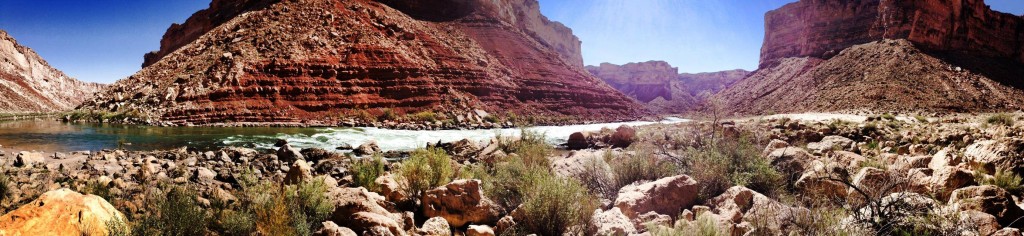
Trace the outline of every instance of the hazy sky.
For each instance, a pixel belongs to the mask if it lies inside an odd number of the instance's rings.
[[[763,16],[765,12],[796,0],[540,0],[542,12],[551,19],[565,23],[582,39],[585,64],[593,65],[603,62],[622,63],[663,59],[680,68],[680,72],[702,72],[732,69],[756,69],[763,35]],[[6,30],[22,44],[32,48],[55,67],[74,77],[87,81],[109,83],[128,76],[140,69],[143,53],[159,49],[159,40],[170,24],[183,21],[193,13],[208,6],[210,0],[0,0],[0,29]],[[986,0],[994,9],[1021,15],[1024,11],[1024,0]]]

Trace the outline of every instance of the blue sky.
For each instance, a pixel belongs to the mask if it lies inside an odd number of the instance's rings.
[[[539,0],[544,14],[569,26],[583,42],[584,63],[594,65],[602,62],[623,63],[663,59],[680,68],[680,72],[703,72],[733,69],[756,69],[763,33],[763,13],[796,0]],[[32,48],[55,67],[74,77],[87,81],[110,83],[133,74],[140,69],[143,53],[159,49],[159,40],[170,24],[183,21],[193,13],[208,6],[208,0],[0,0],[0,29],[6,30],[22,44]],[[1019,15],[1024,13],[1024,0],[986,0],[994,9]]]

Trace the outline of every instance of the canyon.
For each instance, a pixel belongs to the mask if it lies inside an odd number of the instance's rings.
[[[103,85],[79,81],[52,67],[32,49],[19,44],[16,40],[5,31],[0,30],[0,113],[49,113],[69,110],[78,105],[94,93],[102,89]]]
[[[257,124],[292,125],[334,125],[355,119],[365,112],[374,116],[431,112],[451,118],[480,110],[500,117],[528,117],[538,123],[605,121],[637,119],[647,113],[641,105],[592,76],[583,69],[579,50],[580,42],[567,27],[544,18],[535,0],[483,1],[330,1],[324,0],[231,2],[218,0],[180,25],[173,25],[162,40],[161,50],[147,55],[146,67],[83,104],[80,109],[136,114],[143,123],[171,125]],[[451,3],[458,7],[440,9],[429,3]]]
[[[951,112],[1000,111],[1021,109],[1024,104],[1024,82],[1019,76],[1024,70],[1021,59],[1024,20],[1019,16],[993,11],[981,0],[966,0],[947,2],[927,1],[863,0],[856,1],[803,0],[766,13],[766,32],[761,54],[760,69],[715,96],[726,103],[720,109],[735,114],[762,114],[815,111],[826,112],[911,112],[918,111]]]
[[[649,61],[638,63],[629,63],[622,65],[603,63],[598,66],[586,66],[587,70],[611,86],[645,104],[650,111],[660,114],[679,114],[691,111],[699,106],[706,97],[719,91],[733,83],[745,77],[750,72],[743,70],[735,70],[706,73],[679,73],[677,68],[664,61]]]

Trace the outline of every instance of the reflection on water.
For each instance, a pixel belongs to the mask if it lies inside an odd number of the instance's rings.
[[[269,149],[276,140],[285,139],[294,146],[301,148],[316,147],[331,150],[344,144],[355,146],[375,139],[383,150],[409,150],[424,146],[428,143],[457,141],[466,138],[477,141],[487,140],[497,135],[519,135],[519,129],[461,130],[424,131],[395,130],[372,128],[294,128],[272,127],[160,127],[106,124],[72,124],[49,120],[23,120],[21,121],[0,122],[0,145],[9,150],[32,150],[65,152],[72,151],[110,149],[118,147],[119,143],[131,143],[126,148],[132,150],[149,150],[191,147],[204,150],[230,146],[238,146],[262,149]],[[548,143],[555,144],[564,143],[571,133],[579,131],[595,131],[605,127],[614,128],[622,124],[637,125],[653,124],[658,122],[625,122],[619,123],[561,126],[545,126],[528,128],[548,135]],[[674,123],[687,121],[682,119],[669,119],[660,123]]]

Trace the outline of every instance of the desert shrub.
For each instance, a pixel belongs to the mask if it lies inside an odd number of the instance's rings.
[[[986,171],[980,169],[975,171],[975,178],[978,183],[982,185],[994,185],[1015,194],[1020,193],[1024,190],[1024,186],[1022,186],[1022,178],[1017,174],[1012,172],[1012,171],[1000,168],[992,176],[992,178],[985,178]]]
[[[634,148],[635,155],[631,157],[627,156],[618,157],[617,161],[611,161],[611,168],[615,178],[615,190],[627,185],[643,180],[656,180],[664,177],[668,177],[677,174],[677,168],[674,163],[661,160],[656,156],[652,154],[649,148]]]
[[[882,115],[881,115],[880,119],[881,118],[885,120],[894,120],[896,119],[895,115],[887,113]]]
[[[923,123],[929,123],[928,119],[926,117],[919,115],[914,116],[914,117],[918,122]]]
[[[316,229],[324,221],[325,221],[334,210],[334,206],[325,194],[327,193],[329,189],[325,181],[324,177],[318,177],[309,181],[303,182],[295,186],[296,200],[300,206],[299,213],[305,218],[305,222],[298,221],[305,224],[311,230]]]
[[[385,161],[381,155],[376,154],[371,157],[353,161],[352,166],[353,185],[357,187],[364,187],[371,191],[379,191],[379,186],[374,182],[377,178],[385,173]]]
[[[344,114],[345,117],[350,117],[356,120],[362,121],[365,122],[369,122],[376,121],[377,117],[371,114],[371,113],[364,109],[355,109],[349,111]]]
[[[414,121],[422,121],[433,122],[438,120],[437,115],[437,114],[432,111],[423,111],[416,113],[409,116],[409,120],[410,119]]]
[[[105,228],[109,236],[130,236],[131,234],[129,226],[122,218],[118,217],[113,217],[115,218],[105,222]]]
[[[451,164],[452,160],[450,156],[443,150],[439,148],[428,148],[424,149],[418,149],[411,153],[410,158],[404,161],[399,173],[399,179],[406,183],[407,190],[411,196],[420,196],[424,191],[447,184],[455,177],[455,172]]]
[[[385,108],[381,110],[381,115],[378,116],[378,121],[394,121],[398,119],[399,117],[397,113],[393,110],[388,108]]]
[[[103,198],[108,201],[113,200],[110,189],[110,186],[95,180],[86,182],[84,189],[80,190],[81,192],[98,196]]]
[[[7,174],[6,170],[0,168],[0,203],[2,203],[10,196],[11,192],[10,178]]]
[[[219,232],[225,235],[236,236],[252,235],[256,230],[256,224],[253,212],[246,210],[234,210],[228,209],[220,212],[218,218],[218,228]]]
[[[519,156],[526,165],[535,166],[550,166],[550,161],[547,157],[551,152],[553,148],[546,143],[546,135],[535,131],[531,131],[523,129],[521,132],[521,136],[517,139],[509,137],[497,137],[499,146],[504,152],[511,154],[513,153]]]
[[[132,235],[164,235],[173,236],[204,235],[207,227],[208,219],[206,212],[199,204],[197,200],[197,193],[193,189],[183,186],[175,186],[168,189],[166,193],[154,192],[147,194],[148,199],[146,213],[142,218],[137,220],[137,224],[132,229]]]
[[[584,235],[589,227],[592,215],[598,204],[596,199],[590,195],[585,187],[575,180],[560,178],[553,175],[546,175],[537,179],[532,189],[528,192],[526,200],[520,208],[526,218],[519,223],[524,231],[541,235]]]
[[[992,125],[998,125],[1013,126],[1015,122],[1013,116],[1009,114],[1003,113],[999,113],[988,117],[986,120],[986,123]]]
[[[714,218],[708,214],[701,214],[692,222],[684,220],[677,220],[673,227],[669,227],[658,225],[647,225],[648,230],[652,236],[671,236],[682,235],[705,236],[719,236],[730,235],[727,231],[719,228],[716,223]]]
[[[607,162],[613,159],[614,155],[609,151],[605,151],[603,158],[591,158],[586,160],[583,164],[583,170],[574,176],[582,184],[594,193],[605,198],[614,198],[620,187],[617,183],[613,174],[611,167]]]
[[[485,180],[490,180],[484,182],[484,188],[485,194],[506,209],[513,209],[523,203],[528,190],[532,188],[537,179],[549,174],[550,170],[546,167],[536,166],[527,166],[522,160],[515,158],[509,158],[509,160],[495,164],[494,169],[481,176],[477,176],[478,179]]]
[[[702,185],[698,195],[699,200],[705,200],[718,195],[730,187],[740,185],[772,197],[786,186],[785,179],[771,164],[769,160],[761,157],[759,146],[750,141],[745,134],[735,138],[723,138],[717,142],[705,144],[689,148],[685,152],[685,156],[689,156],[687,173]]]

